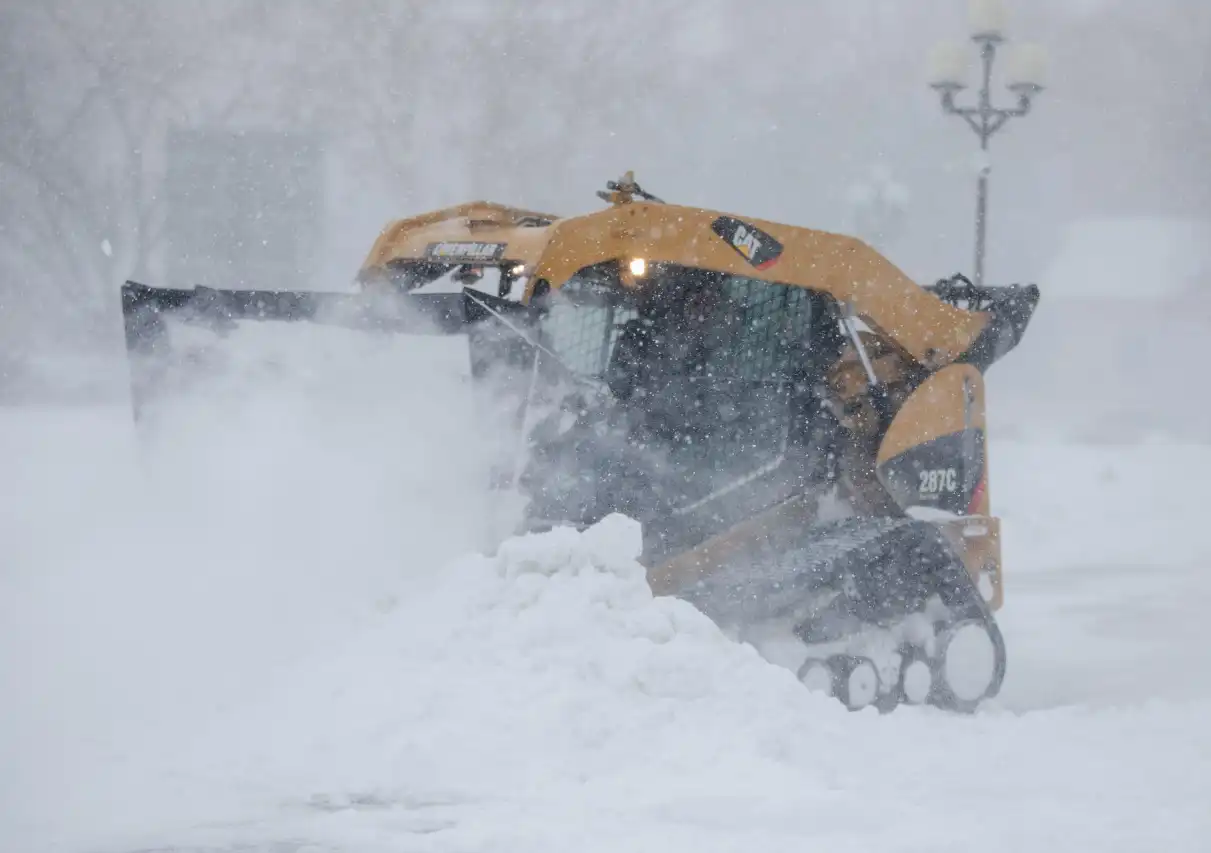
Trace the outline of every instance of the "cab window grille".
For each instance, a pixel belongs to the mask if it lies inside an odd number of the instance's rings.
[[[632,309],[607,305],[585,304],[557,297],[552,302],[549,312],[542,325],[543,333],[548,345],[572,371],[580,375],[598,377],[603,375],[623,323],[637,315]],[[574,297],[578,286],[574,278],[561,289],[563,295]]]
[[[741,381],[776,382],[786,377],[797,350],[807,346],[811,314],[810,293],[804,289],[738,277],[728,277],[723,286],[731,315],[728,319],[734,332],[710,353],[710,372]]]

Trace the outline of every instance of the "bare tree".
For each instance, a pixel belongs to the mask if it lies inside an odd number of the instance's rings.
[[[234,3],[208,3],[198,20],[182,27],[179,14],[169,27],[142,3],[121,0],[104,4],[52,2],[40,5],[9,1],[0,6],[0,134],[0,293],[4,293],[4,337],[11,341],[22,327],[52,328],[88,339],[102,332],[98,320],[112,314],[112,290],[128,273],[142,271],[161,236],[164,216],[157,140],[170,123],[219,121],[239,108],[249,93],[245,88],[225,92],[218,107],[196,97],[197,78],[232,41],[262,19],[253,5]]]

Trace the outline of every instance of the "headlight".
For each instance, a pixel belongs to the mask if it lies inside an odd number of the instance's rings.
[[[646,261],[642,258],[635,258],[630,261],[629,269],[632,275],[637,276],[643,276],[646,272]]]

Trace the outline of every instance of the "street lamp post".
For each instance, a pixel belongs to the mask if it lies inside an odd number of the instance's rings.
[[[1030,110],[1033,97],[1043,89],[1044,57],[1040,48],[1033,46],[1021,46],[1010,52],[1007,88],[1017,96],[1017,105],[1006,108],[994,106],[991,93],[993,65],[1000,45],[1006,41],[1004,8],[998,0],[973,0],[971,7],[972,40],[977,44],[981,63],[981,81],[976,106],[956,105],[956,95],[967,86],[967,58],[961,45],[942,44],[935,48],[932,61],[930,85],[941,94],[941,106],[945,113],[963,118],[980,139],[981,153],[978,176],[976,214],[976,237],[974,283],[981,286],[984,276],[988,189],[988,179],[991,168],[987,154],[990,138],[1012,118],[1026,115]]]

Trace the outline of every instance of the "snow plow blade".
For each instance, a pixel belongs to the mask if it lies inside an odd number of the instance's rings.
[[[128,280],[122,287],[122,306],[128,345],[153,338],[163,332],[162,316],[167,313],[216,324],[244,319],[318,322],[355,328],[405,332],[415,334],[431,331],[438,333],[459,333],[464,323],[462,294],[428,294],[405,297],[407,311],[385,312],[389,304],[383,298],[366,294],[276,290],[229,290],[200,287],[185,289],[154,287]]]
[[[128,280],[121,289],[121,306],[131,379],[132,404],[136,419],[148,403],[168,393],[181,378],[179,371],[198,355],[176,337],[186,327],[202,328],[222,337],[244,322],[306,323],[378,334],[426,335],[458,335],[491,314],[483,306],[502,313],[517,308],[482,292],[470,297],[464,292],[415,294],[368,292],[348,293],[276,290],[232,290],[198,287],[188,289],[156,287]]]

